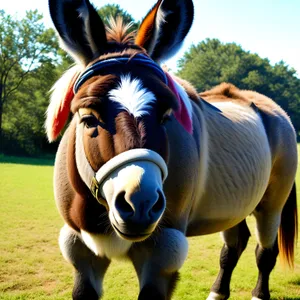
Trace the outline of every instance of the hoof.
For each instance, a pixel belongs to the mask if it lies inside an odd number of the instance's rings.
[[[166,298],[160,293],[158,291],[155,287],[156,286],[146,285],[147,286],[143,287],[139,295],[138,300],[165,300]]]
[[[220,294],[218,294],[214,292],[210,292],[210,293],[207,299],[205,300],[224,300],[228,298],[227,296]]]

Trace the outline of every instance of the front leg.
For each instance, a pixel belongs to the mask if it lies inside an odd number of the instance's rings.
[[[183,264],[186,258],[188,250],[188,245],[187,240],[183,233],[175,229],[164,228],[144,242],[135,244],[131,249],[129,255],[134,265],[139,279],[140,291],[138,300],[167,300],[171,299],[172,294],[175,288],[177,280],[179,276],[178,271]]]
[[[75,281],[72,296],[74,300],[98,300],[102,295],[102,284],[105,273],[111,261],[104,257],[95,256],[94,253],[89,250],[83,242],[79,234],[67,225],[65,225],[61,230],[59,240],[60,249],[65,259],[75,267]]]

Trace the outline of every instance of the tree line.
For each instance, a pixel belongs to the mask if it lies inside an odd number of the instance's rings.
[[[0,9],[0,153],[12,155],[28,155],[35,156],[50,155],[55,153],[58,143],[48,144],[44,129],[45,112],[49,102],[49,91],[55,82],[73,63],[72,59],[60,48],[54,29],[45,28],[43,24],[43,16],[36,11],[29,11],[24,18],[19,20]],[[179,62],[177,74],[192,83],[199,92],[209,89],[222,82],[230,82],[242,89],[248,89],[255,90],[272,98],[288,112],[298,133],[300,129],[300,80],[296,75],[296,71],[288,66],[282,61],[272,66],[269,61],[244,50],[238,45],[234,43],[223,44],[218,39],[208,39],[196,45],[192,45]],[[111,17],[122,16],[126,22],[133,22],[132,30],[138,29],[139,24],[132,17],[118,5],[106,5],[98,11],[106,25]]]
[[[268,58],[261,58],[259,55],[251,53],[242,49],[242,47],[234,43],[223,44],[218,39],[208,39],[201,42],[197,45],[192,45],[189,50],[178,63],[179,68],[178,75],[189,81],[196,87],[198,91],[203,91],[211,88],[223,82],[229,82],[241,89],[257,91],[269,97],[278,103],[289,115],[295,127],[298,137],[300,130],[300,80],[297,76],[297,71],[281,61],[272,66]]]

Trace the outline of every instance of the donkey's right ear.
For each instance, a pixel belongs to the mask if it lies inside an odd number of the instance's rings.
[[[85,65],[92,61],[94,58],[104,52],[107,45],[107,41],[105,27],[95,8],[91,4],[88,0],[49,0],[50,15],[61,39],[63,48],[77,61]]]

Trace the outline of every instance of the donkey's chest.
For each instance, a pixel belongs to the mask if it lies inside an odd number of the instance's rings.
[[[121,258],[126,257],[127,253],[132,245],[132,242],[124,240],[118,237],[115,233],[106,235],[100,234],[92,234],[81,230],[81,236],[84,242],[88,248],[98,256],[102,257],[106,257],[110,259],[115,258]]]

